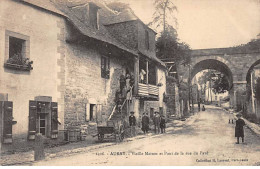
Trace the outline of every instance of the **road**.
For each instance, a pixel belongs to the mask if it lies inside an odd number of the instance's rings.
[[[131,139],[115,145],[75,155],[38,162],[32,165],[36,165],[59,166],[59,165],[72,166],[98,165],[99,166],[110,165],[114,166],[123,165],[136,165],[140,166],[147,165],[152,165],[156,166],[163,165],[187,165],[191,166],[218,165],[260,165],[260,138],[245,127],[245,144],[235,144],[236,140],[234,136],[234,124],[228,124],[228,114],[219,108],[211,109],[207,108],[205,112],[200,112],[184,122],[175,120],[168,125],[166,134],[150,134],[141,139]]]

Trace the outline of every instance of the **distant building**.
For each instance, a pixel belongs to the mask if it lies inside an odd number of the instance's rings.
[[[210,87],[209,82],[207,82],[207,87],[205,91],[205,102],[217,104],[220,106],[221,104],[222,99],[226,98],[228,95],[229,97],[229,95],[228,91],[227,91],[223,93],[214,93],[213,89],[209,87],[209,85]]]

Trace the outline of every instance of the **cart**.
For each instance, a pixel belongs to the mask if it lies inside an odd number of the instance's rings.
[[[92,137],[97,136],[98,136],[98,140],[101,141],[102,141],[106,138],[112,137],[117,141],[123,141],[125,134],[125,128],[126,124],[124,120],[123,114],[122,113],[122,109],[126,102],[126,99],[120,107],[117,106],[119,105],[115,105],[111,114],[108,119],[106,126],[99,126],[97,127],[98,133]],[[114,115],[120,117],[113,120],[112,116]],[[119,108],[119,112],[118,110]]]
[[[119,125],[114,123],[116,122],[110,122],[109,120],[108,124],[111,123],[113,123],[113,126],[108,126],[110,125],[104,126],[98,126],[97,128],[98,132],[97,137],[98,135],[98,141],[103,141],[105,137],[106,138],[114,138],[117,142],[117,140],[121,142],[122,140],[123,142],[124,136],[124,129],[123,125],[119,124]]]

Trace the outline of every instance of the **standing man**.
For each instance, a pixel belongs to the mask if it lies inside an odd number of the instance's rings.
[[[147,113],[143,113],[142,122],[142,129],[144,133],[144,134],[148,133],[149,127],[149,118]]]
[[[166,121],[164,115],[162,115],[160,121],[160,123],[161,133],[165,133],[166,123]]]
[[[242,116],[240,113],[236,115],[238,119],[237,121],[236,119],[235,133],[235,137],[237,137],[237,141],[236,144],[239,144],[239,137],[243,138],[242,139],[243,144],[244,142],[244,131],[243,127],[245,126],[245,123],[243,119],[241,119],[241,115]]]
[[[159,112],[155,112],[154,120],[155,130],[155,134],[157,133],[157,129],[159,134],[160,130],[160,117]]]
[[[129,117],[129,121],[130,129],[131,137],[135,136],[135,129],[136,123],[136,119],[134,115],[134,112],[133,111],[129,113],[131,114]]]

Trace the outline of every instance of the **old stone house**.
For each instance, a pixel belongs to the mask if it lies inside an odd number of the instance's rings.
[[[0,62],[3,66],[0,69],[0,99],[1,106],[0,115],[1,123],[1,140],[3,149],[14,148],[30,145],[33,141],[36,133],[41,133],[52,141],[56,141],[63,136],[62,130],[72,127],[79,127],[84,125],[90,128],[94,126],[103,124],[109,119],[116,118],[115,107],[116,94],[120,89],[120,76],[128,74],[133,78],[132,96],[124,103],[125,109],[123,116],[127,117],[130,111],[134,111],[139,123],[142,112],[159,111],[165,115],[166,107],[162,97],[166,93],[165,76],[165,66],[155,55],[155,32],[148,27],[128,8],[120,13],[108,8],[105,4],[98,1],[35,0],[1,0],[0,5],[0,49],[1,53]],[[139,75],[143,70],[146,74]]]

